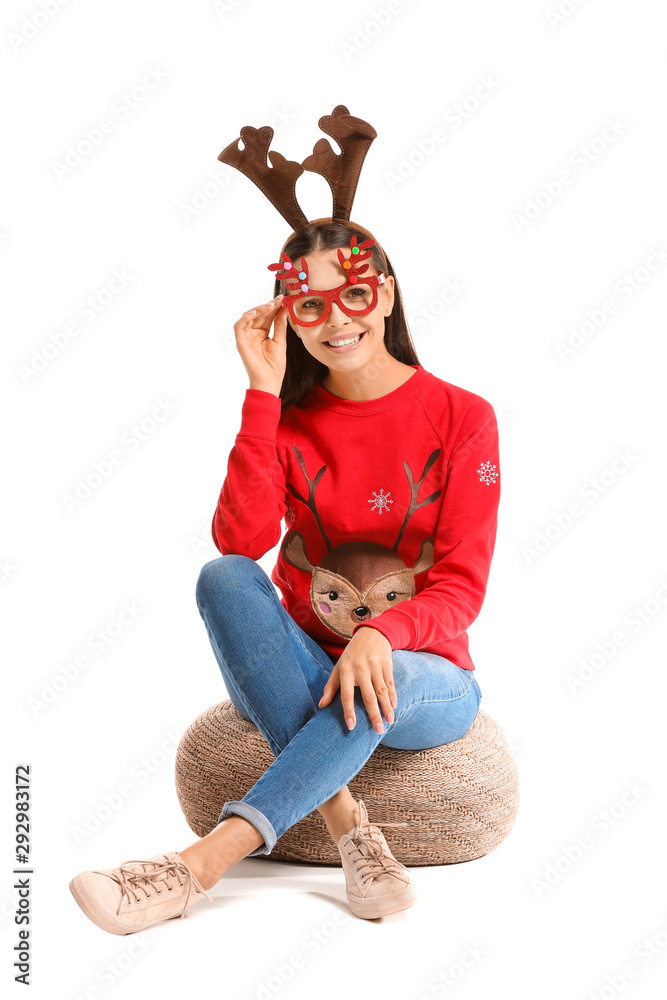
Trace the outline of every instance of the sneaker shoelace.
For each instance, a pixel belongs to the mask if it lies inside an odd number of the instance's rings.
[[[369,819],[364,817],[349,835],[347,850],[348,856],[364,883],[375,875],[390,872],[396,874],[408,874],[407,869],[391,856],[387,857],[384,844],[379,834],[378,826],[386,827],[407,826],[406,822],[388,822],[380,824],[371,824]]]
[[[212,902],[212,897],[204,890],[199,881],[187,865],[181,861],[150,862],[139,860],[125,862],[111,871],[93,870],[97,873],[106,875],[114,880],[121,888],[121,899],[116,913],[119,914],[125,894],[128,898],[128,904],[132,904],[132,896],[138,902],[137,890],[143,890],[146,898],[150,897],[149,888],[153,888],[156,894],[161,894],[163,890],[158,887],[158,882],[166,882],[167,878],[174,876],[179,877],[179,888],[185,884],[179,876],[183,876],[188,883],[188,891],[180,918],[183,918],[187,909],[193,889],[200,892]],[[142,870],[131,869],[129,865],[142,864]],[[166,885],[167,891],[172,891],[174,886]],[[147,865],[152,866],[150,870],[144,870]]]

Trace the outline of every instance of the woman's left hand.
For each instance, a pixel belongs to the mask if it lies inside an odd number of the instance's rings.
[[[354,700],[354,687],[359,686],[371,722],[377,731],[384,732],[381,713],[378,707],[378,700],[388,723],[393,722],[392,706],[396,707],[397,701],[393,678],[392,650],[388,639],[374,627],[362,627],[353,635],[336,663],[326,684],[318,708],[329,704],[340,686],[345,719],[351,730],[356,723]]]

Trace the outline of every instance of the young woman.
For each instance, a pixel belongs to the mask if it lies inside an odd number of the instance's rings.
[[[474,722],[482,696],[468,650],[467,629],[481,610],[495,541],[499,495],[498,433],[494,410],[485,399],[428,373],[419,363],[409,336],[396,275],[382,248],[353,223],[315,220],[291,235],[276,265],[275,299],[244,313],[235,325],[236,343],[249,378],[240,425],[213,520],[212,534],[221,556],[203,565],[196,587],[197,601],[229,696],[240,713],[260,729],[276,758],[242,800],[225,802],[215,829],[184,849],[77,875],[69,885],[78,904],[92,921],[111,933],[128,934],[187,912],[238,860],[270,852],[284,831],[318,808],[341,855],[349,907],[358,917],[373,918],[412,906],[417,897],[407,869],[393,857],[382,833],[346,787],[380,744],[401,749],[430,748],[460,739]],[[255,561],[280,541],[282,519],[288,527],[270,578]]]

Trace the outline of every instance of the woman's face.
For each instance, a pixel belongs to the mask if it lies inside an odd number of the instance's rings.
[[[327,319],[317,326],[300,326],[289,316],[289,322],[310,354],[329,368],[341,371],[349,371],[367,363],[380,350],[384,351],[384,341],[385,319],[392,311],[394,299],[394,278],[388,275],[385,282],[377,286],[377,303],[372,311],[361,316],[352,316],[343,311],[335,300],[331,304],[331,310]],[[346,280],[346,273],[339,263],[336,249],[318,251],[305,256],[308,268],[308,283],[314,290],[325,290],[341,286]],[[361,335],[356,345],[346,345],[337,349],[329,345],[352,339]],[[359,282],[363,283],[364,275],[378,274],[369,259],[367,272],[359,276]]]

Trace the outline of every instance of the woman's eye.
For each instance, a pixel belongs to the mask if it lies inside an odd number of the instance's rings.
[[[362,299],[370,296],[370,289],[366,286],[360,286],[356,285],[346,291],[345,296],[347,298]]]

